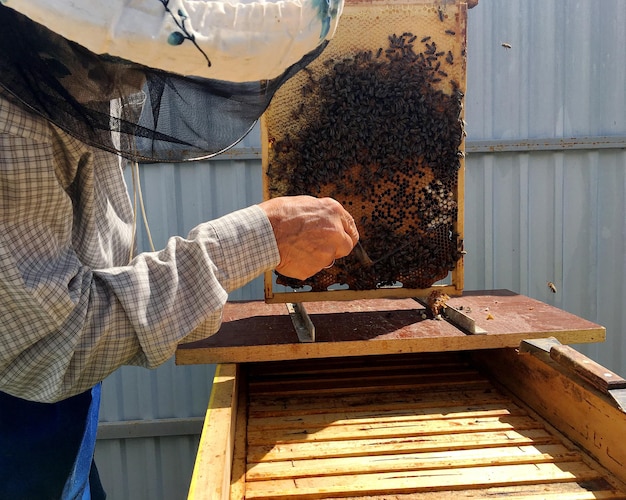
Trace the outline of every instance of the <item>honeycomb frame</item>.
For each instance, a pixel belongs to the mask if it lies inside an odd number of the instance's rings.
[[[335,197],[353,215],[364,247],[374,264],[366,265],[351,254],[307,280],[299,281],[269,272],[265,274],[265,299],[266,303],[394,297],[427,297],[434,289],[455,297],[463,291],[463,217],[464,157],[463,102],[466,78],[466,34],[467,6],[465,2],[428,0],[364,1],[347,0],[337,32],[320,57],[289,80],[276,94],[261,121],[262,158],[264,199],[300,194]]]

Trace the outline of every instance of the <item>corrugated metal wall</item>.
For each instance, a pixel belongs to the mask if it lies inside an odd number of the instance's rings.
[[[466,236],[465,289],[507,288],[542,300],[607,326],[607,343],[577,346],[588,355],[621,374],[626,374],[626,314],[625,299],[626,255],[626,8],[622,0],[586,1],[547,0],[483,0],[469,12],[468,54],[466,198],[465,232]],[[171,361],[154,371],[125,367],[105,381],[97,459],[110,499],[185,499],[201,421],[208,400],[213,367],[175,367]],[[261,200],[261,175],[258,133],[254,133],[225,158],[200,165],[164,165],[143,167],[142,186],[155,246],[161,247],[170,234],[184,234],[196,224]],[[262,282],[258,280],[232,295],[236,299],[263,298]],[[549,292],[547,280],[557,284],[558,294]],[[147,249],[143,232],[139,243]]]
[[[545,301],[608,327],[606,344],[578,348],[606,366],[622,373],[626,372],[626,346],[621,338],[626,329],[626,313],[624,308],[626,268],[626,18],[626,6],[619,0],[596,2],[589,0],[482,0],[469,14],[468,47],[468,86],[466,97],[468,144],[466,183],[466,241],[465,284],[468,289],[508,288]],[[554,296],[545,284],[552,280],[560,291]]]

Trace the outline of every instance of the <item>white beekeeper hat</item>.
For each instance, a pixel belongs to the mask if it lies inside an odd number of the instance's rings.
[[[6,93],[86,142],[140,161],[182,161],[209,157],[230,147],[244,136],[265,109],[277,88],[288,78],[318,55],[333,35],[343,6],[343,0],[229,0],[223,1],[179,0],[0,0],[0,85]]]

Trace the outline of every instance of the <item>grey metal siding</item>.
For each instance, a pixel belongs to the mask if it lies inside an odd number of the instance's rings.
[[[561,307],[607,327],[607,343],[578,346],[586,354],[619,373],[626,374],[626,316],[624,283],[626,270],[626,7],[622,0],[483,0],[468,13],[468,86],[466,98],[467,148],[465,202],[465,234],[466,238],[465,289],[508,288]],[[105,380],[101,418],[103,424],[96,457],[111,499],[185,499],[198,437],[193,430],[198,429],[209,398],[213,367],[176,367],[171,361],[154,371],[125,367]],[[170,235],[185,235],[195,224],[262,200],[258,128],[233,151],[216,160],[192,165],[154,165],[142,167],[142,185],[154,242],[159,249]],[[232,295],[236,299],[261,299],[264,290],[260,278]],[[148,249],[144,230],[140,228],[139,241],[142,249]],[[547,281],[553,281],[559,290],[555,295],[547,288]]]
[[[544,301],[601,324],[607,328],[607,342],[577,346],[581,351],[617,372],[626,373],[626,349],[622,339],[626,326],[626,313],[624,307],[626,268],[626,150],[589,151],[468,154],[466,175],[466,207],[465,230],[466,238],[465,283],[467,289],[507,288]],[[554,282],[558,291],[554,295],[547,286],[548,281]]]
[[[517,138],[539,138],[626,135],[626,29],[626,8],[621,0],[486,0],[481,0],[478,6],[468,12],[468,84],[466,101],[469,140],[493,140]],[[510,43],[511,49],[503,48],[502,43]]]

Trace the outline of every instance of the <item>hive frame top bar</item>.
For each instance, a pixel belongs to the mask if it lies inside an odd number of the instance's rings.
[[[452,5],[463,5],[467,4],[467,7],[470,8],[478,2],[469,2],[453,0],[345,0],[345,5],[400,5],[404,4],[419,5],[427,5],[440,6],[444,9],[446,5],[454,6]]]

